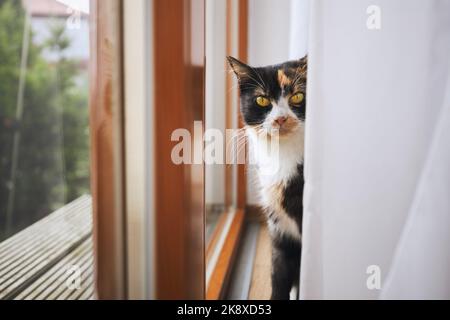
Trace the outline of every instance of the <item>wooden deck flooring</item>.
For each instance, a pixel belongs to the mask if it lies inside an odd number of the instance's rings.
[[[92,250],[92,229],[91,196],[83,196],[73,202],[63,207],[0,244],[0,299],[63,299],[67,300],[88,299],[94,298],[94,288],[92,276],[93,257]],[[74,281],[76,275],[81,277]]]

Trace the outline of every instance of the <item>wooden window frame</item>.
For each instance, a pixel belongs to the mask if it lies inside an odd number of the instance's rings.
[[[170,138],[173,131],[183,127],[194,134],[194,121],[204,121],[204,15],[202,21],[193,22],[192,5],[204,13],[205,0],[155,0],[154,5],[154,40],[155,46],[154,55],[155,77],[155,140],[157,153],[155,157],[156,227],[156,299],[204,299],[204,164],[176,165],[171,160],[171,151],[174,145]]]
[[[153,114],[152,143],[149,161],[153,164],[153,187],[148,189],[148,182],[139,183],[132,193],[130,186],[136,181],[131,169],[133,159],[129,156],[131,139],[129,128],[132,124],[125,116],[131,103],[126,81],[130,81],[124,34],[128,33],[124,25],[124,0],[111,0],[105,1],[91,0],[91,86],[90,115],[91,137],[91,178],[93,201],[96,284],[99,299],[149,298],[164,299],[217,299],[222,297],[228,281],[245,219],[246,193],[245,165],[237,166],[237,180],[235,185],[226,182],[228,198],[234,187],[237,192],[235,210],[215,267],[212,273],[211,287],[205,288],[205,254],[204,235],[205,214],[204,203],[204,164],[175,165],[170,158],[174,144],[170,139],[173,130],[183,127],[194,133],[194,121],[204,121],[204,21],[193,20],[192,6],[204,12],[205,0],[149,0],[152,18],[151,32],[153,79],[143,78],[148,86],[143,88],[152,91]],[[225,0],[231,5],[238,5],[238,50],[236,56],[245,61],[247,57],[247,31],[248,0]],[[149,239],[141,235],[151,233],[154,240],[152,257],[146,256],[147,262],[129,260],[139,255],[133,253],[133,240],[141,244]],[[137,240],[129,238],[134,229],[129,227],[133,219],[144,224],[140,231],[141,236]],[[149,209],[136,199],[135,190],[141,200],[146,197],[146,192],[152,192],[154,203]],[[153,273],[144,279],[145,286],[138,287],[134,285],[147,270]],[[154,212],[154,219],[144,219],[142,207]],[[227,18],[228,26],[237,19],[229,14]],[[237,95],[226,102],[237,105]],[[229,77],[227,84],[227,92],[233,85]],[[141,157],[139,167],[145,166],[145,158]],[[145,262],[152,265],[149,270]]]
[[[122,0],[111,0],[105,1],[91,0],[90,5],[90,112],[91,156],[91,191],[93,199],[93,226],[95,278],[97,298],[102,299],[126,299],[125,258],[125,195],[124,191],[123,112],[122,53]]]
[[[208,282],[206,290],[206,299],[211,300],[217,300],[223,298],[227,288],[244,225],[246,218],[246,198],[247,187],[246,164],[240,164],[233,166],[227,166],[225,170],[225,202],[228,207],[232,208],[232,212],[227,212],[223,214],[216,228],[206,251],[206,259],[205,264],[207,269],[210,263],[215,263]],[[227,48],[227,55],[232,55],[243,61],[247,61],[248,57],[248,0],[227,0],[226,26],[227,34],[226,44]],[[239,98],[236,91],[233,90],[234,80],[234,75],[227,73],[226,86],[227,97],[226,104],[227,111],[226,128],[232,128],[236,120],[238,128],[242,128],[243,124],[239,110]],[[214,250],[218,251],[218,258],[211,262]],[[226,228],[226,224],[224,221],[228,218],[232,219],[230,225]],[[220,237],[224,237],[224,241],[218,244]],[[237,170],[235,179],[233,170]],[[236,190],[236,198],[233,197]],[[238,31],[235,33],[231,32],[234,30]],[[232,214],[231,218],[226,216]]]
[[[204,299],[204,164],[176,166],[171,159],[173,144],[170,138],[174,129],[185,128],[193,132],[194,120],[204,121],[204,24],[200,19],[194,23],[192,8],[193,4],[200,13],[204,11],[204,0],[145,0],[124,5],[124,0],[92,1],[91,6],[90,116],[91,138],[91,179],[93,202],[96,284],[99,299],[148,299]],[[139,73],[138,86],[145,86],[135,89],[130,76],[134,72],[132,64],[133,54],[150,57],[154,79],[144,78],[147,71]],[[133,118],[132,108],[144,109],[145,99],[133,99],[134,92],[141,95],[147,90],[152,91],[153,125],[136,121],[143,120]],[[134,28],[141,28],[139,35],[150,33],[151,37],[140,40],[152,42],[150,53],[129,39]],[[150,30],[143,31],[142,15],[135,21],[129,17],[137,13],[139,5],[151,22]],[[153,181],[146,181],[137,174],[147,175],[147,165],[154,168]],[[135,152],[150,139],[154,140],[146,153]],[[147,192],[152,192],[153,205],[146,204]],[[125,43],[134,47],[128,51]],[[150,129],[151,137],[143,129]],[[148,271],[154,274],[146,276]],[[151,238],[155,243],[148,243]]]

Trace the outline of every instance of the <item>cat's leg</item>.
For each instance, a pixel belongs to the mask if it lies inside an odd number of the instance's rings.
[[[291,290],[294,285],[298,285],[299,274],[300,270],[300,258],[301,246],[298,241],[286,236],[276,236],[272,238],[272,291],[271,300],[289,300]]]
[[[295,282],[290,292],[290,300],[298,300],[299,295],[298,297],[299,292],[297,291],[299,291],[298,284],[295,284]]]

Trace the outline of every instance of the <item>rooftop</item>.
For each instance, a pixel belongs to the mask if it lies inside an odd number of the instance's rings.
[[[89,12],[89,0],[22,0],[23,5],[26,10],[34,17],[47,17],[51,16],[62,17],[68,17],[74,13],[74,8],[79,10],[87,15]]]

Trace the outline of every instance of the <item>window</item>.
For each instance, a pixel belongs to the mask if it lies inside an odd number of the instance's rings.
[[[92,228],[90,191],[89,154],[89,111],[88,104],[89,82],[89,1],[35,0],[0,0],[0,229],[0,262],[6,268],[0,268],[0,298],[28,298],[22,291],[27,286],[33,287],[51,273],[45,274],[60,263],[62,268],[73,265],[74,270],[82,272],[77,290],[69,293],[59,292],[54,297],[76,298],[92,296],[92,259],[90,237]],[[57,293],[57,280],[53,289]],[[36,293],[36,298],[46,298]],[[77,253],[72,259],[70,253]]]
[[[247,1],[215,1],[206,3],[206,82],[205,93],[206,97],[205,128],[205,153],[209,156],[210,145],[218,142],[210,137],[212,133],[220,131],[222,144],[222,157],[214,156],[215,161],[209,161],[205,158],[205,209],[206,214],[205,237],[205,285],[206,289],[205,298],[210,299],[216,299],[223,298],[238,247],[239,241],[244,225],[244,215],[246,203],[246,177],[245,166],[246,150],[245,135],[238,129],[242,127],[239,117],[239,103],[237,87],[232,74],[227,73],[226,56],[231,55],[245,60],[247,52]]]

